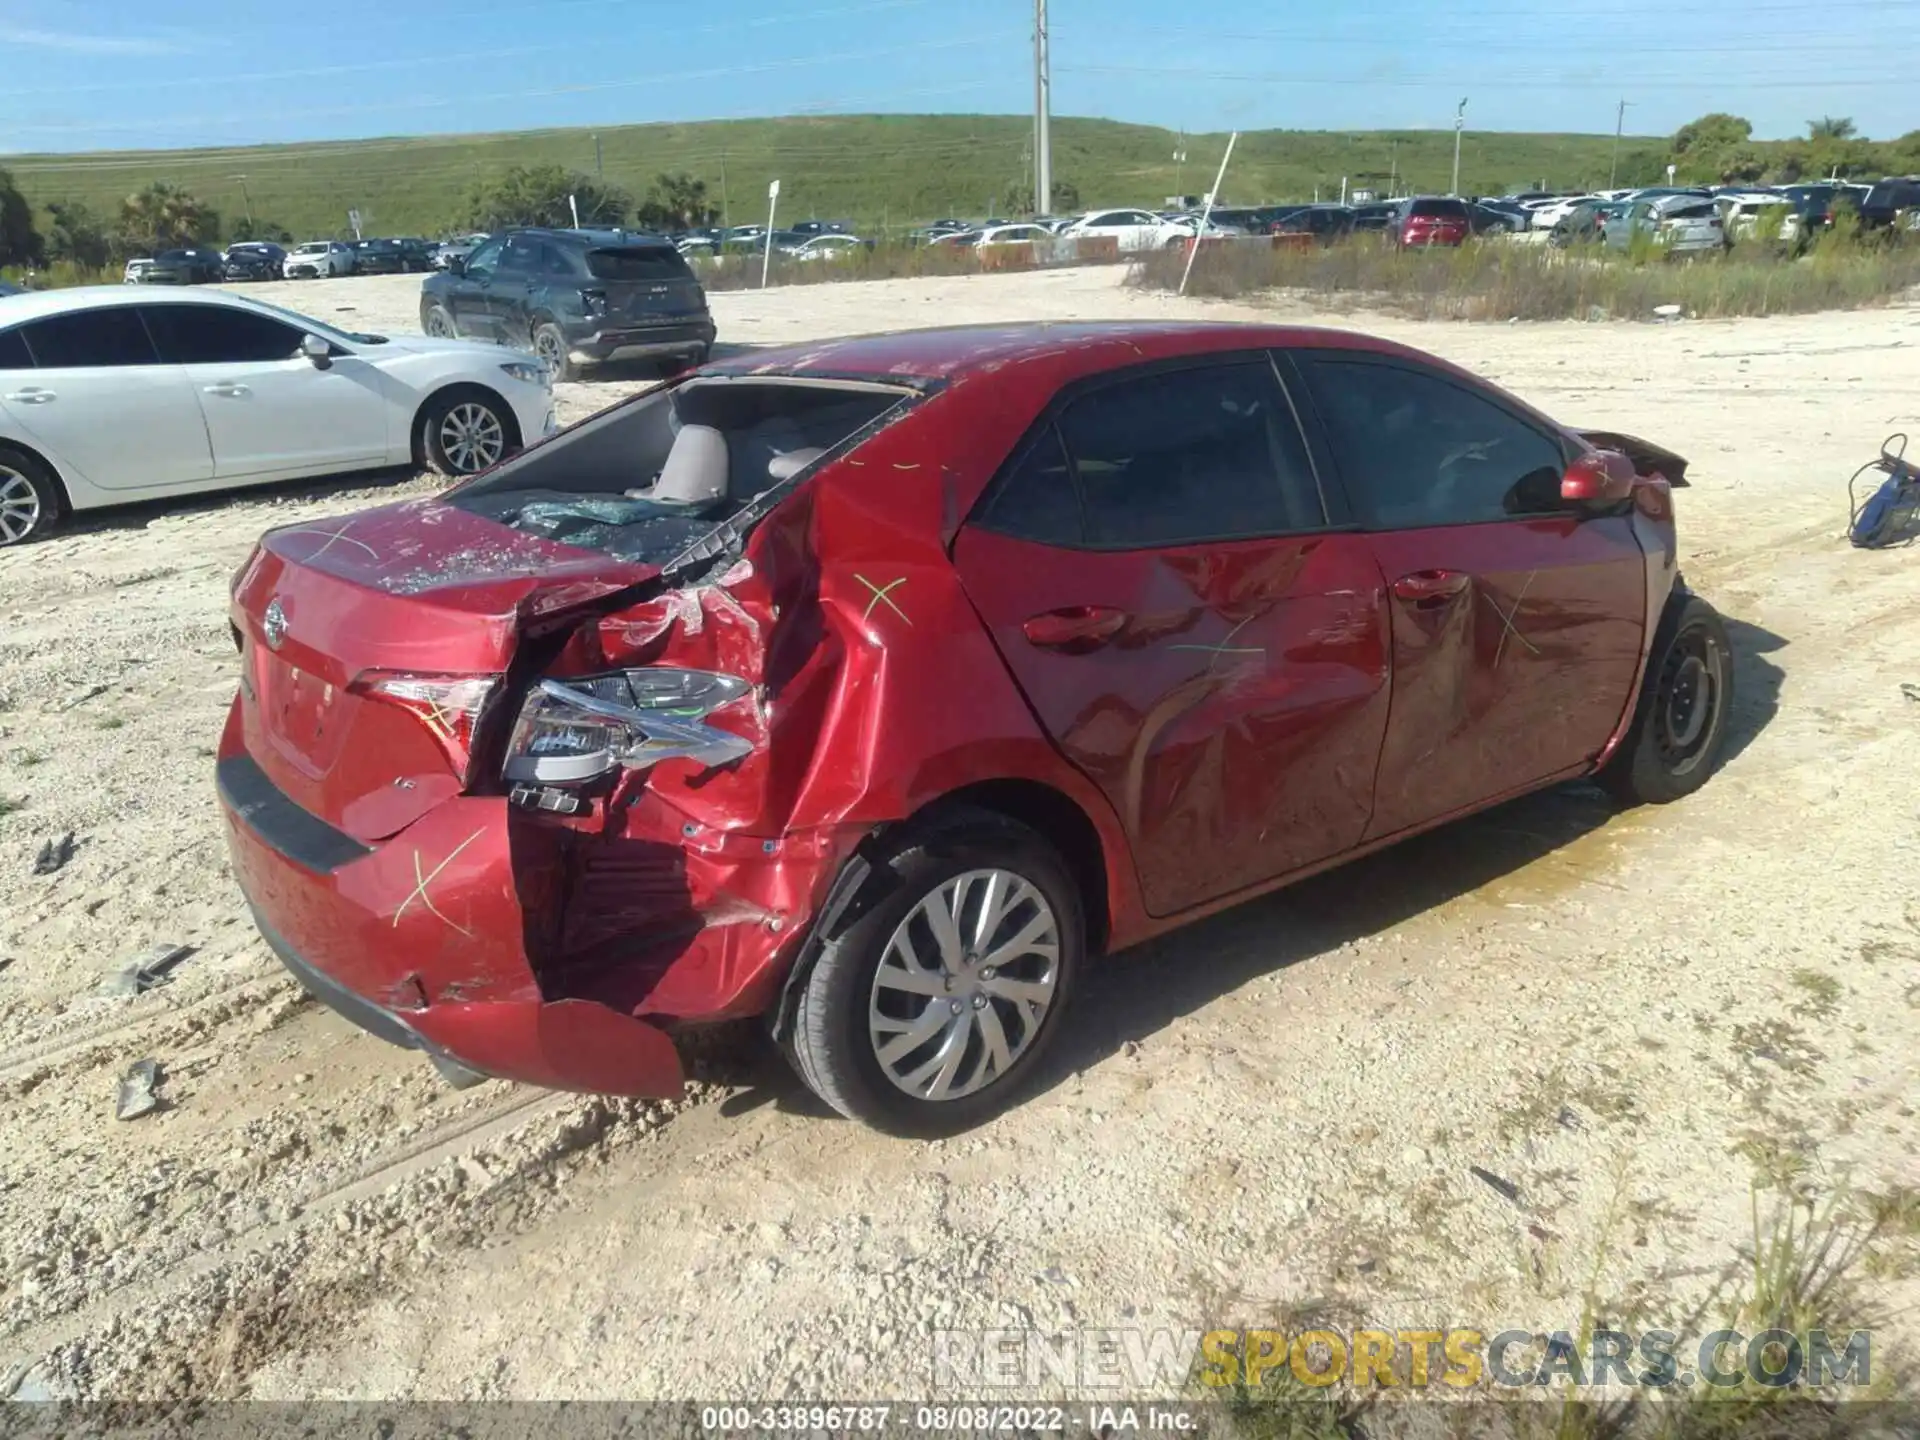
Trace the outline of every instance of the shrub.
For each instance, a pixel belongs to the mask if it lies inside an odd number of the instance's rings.
[[[1219,298],[1238,298],[1278,292],[1381,308],[1425,319],[1530,320],[1611,318],[1652,319],[1656,308],[1677,303],[1687,315],[1704,318],[1765,315],[1887,304],[1920,283],[1920,247],[1868,247],[1837,228],[1797,261],[1757,243],[1741,247],[1732,255],[1647,261],[1590,246],[1568,251],[1496,241],[1470,244],[1456,250],[1404,251],[1372,236],[1321,250],[1278,249],[1251,242],[1203,249],[1195,263],[1188,293]],[[1178,252],[1153,255],[1135,265],[1129,282],[1147,288],[1177,290],[1186,259]]]

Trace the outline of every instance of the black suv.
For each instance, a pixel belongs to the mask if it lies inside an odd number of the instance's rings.
[[[1355,229],[1355,211],[1348,206],[1331,204],[1315,204],[1294,209],[1275,218],[1269,227],[1274,236],[1307,236],[1313,243],[1326,246],[1352,235]]]
[[[391,239],[364,239],[355,243],[355,273],[364,275],[381,274],[424,273],[433,271],[432,248],[428,241],[408,238]]]
[[[626,359],[669,358],[697,365],[706,361],[716,334],[704,290],[674,245],[658,237],[622,231],[523,229],[498,234],[423,283],[420,318],[427,335],[485,339],[535,351],[559,379],[577,379],[582,366]]]
[[[1862,232],[1888,231],[1905,238],[1912,238],[1910,232],[1920,228],[1920,178],[1887,178],[1875,184],[1861,203],[1859,211]]]
[[[218,283],[223,277],[224,259],[218,250],[189,247],[161,251],[143,276],[144,284],[186,284]]]

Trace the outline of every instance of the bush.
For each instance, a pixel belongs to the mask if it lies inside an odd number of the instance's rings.
[[[1206,248],[1196,257],[1188,293],[1228,299],[1281,291],[1381,308],[1424,319],[1527,320],[1611,318],[1652,319],[1657,307],[1676,303],[1690,316],[1713,318],[1854,308],[1890,303],[1920,283],[1920,251],[1910,247],[1864,247],[1854,236],[1838,231],[1823,237],[1798,261],[1758,244],[1742,246],[1730,258],[1717,255],[1637,263],[1633,256],[1586,246],[1570,251],[1496,241],[1469,244],[1456,250],[1404,251],[1371,235],[1325,249],[1277,249],[1255,241]],[[1183,252],[1153,254],[1135,265],[1129,283],[1148,288],[1177,290],[1185,260]]]
[[[571,227],[576,205],[581,225],[610,227],[624,224],[633,209],[632,197],[623,190],[557,164],[526,167],[514,166],[496,179],[476,183],[457,228],[490,232],[513,227]]]

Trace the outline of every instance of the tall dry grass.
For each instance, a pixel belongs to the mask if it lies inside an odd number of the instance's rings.
[[[1658,308],[1677,304],[1688,317],[1737,317],[1878,306],[1900,299],[1920,284],[1920,247],[1870,246],[1843,231],[1823,237],[1798,259],[1766,241],[1737,245],[1732,252],[1691,258],[1579,245],[1568,250],[1494,240],[1469,244],[1458,249],[1404,250],[1371,235],[1319,250],[1276,249],[1259,242],[1240,242],[1204,249],[1196,258],[1187,293],[1226,299],[1282,294],[1439,320],[1654,319]],[[1129,282],[1145,288],[1177,290],[1186,257],[1178,253],[1152,255],[1134,266]]]

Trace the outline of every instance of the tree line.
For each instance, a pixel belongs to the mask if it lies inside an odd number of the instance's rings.
[[[1782,141],[1755,141],[1752,124],[1743,117],[1715,112],[1683,126],[1672,139],[1671,150],[1677,178],[1690,183],[1740,184],[1745,183],[1791,184],[1837,177],[1843,180],[1920,173],[1920,130],[1891,141],[1873,141],[1861,136],[1851,118],[1825,117],[1808,122],[1806,136]]]
[[[64,262],[89,271],[175,248],[259,240],[291,244],[295,238],[282,226],[241,217],[226,225],[219,211],[180,186],[158,181],[125,198],[114,215],[102,216],[81,202],[51,202],[39,217],[6,170],[0,168],[0,267],[35,267]],[[620,186],[555,165],[513,168],[475,184],[459,214],[450,218],[449,230],[491,231],[512,226],[564,226],[579,225],[674,230],[715,223],[720,215],[704,181],[687,174],[661,174],[640,201]]]
[[[113,214],[98,214],[80,201],[52,202],[39,215],[4,170],[0,170],[0,267],[34,267],[63,262],[88,271],[171,248],[260,239],[292,244],[294,237],[281,226],[244,217],[226,225],[218,211],[179,185],[158,181],[123,199]],[[518,226],[621,226],[666,232],[711,225],[723,219],[705,181],[685,172],[659,175],[641,197],[602,178],[556,165],[517,166],[475,183],[448,230],[490,231]],[[1872,177],[1920,172],[1920,130],[1884,143],[1863,138],[1848,118],[1825,117],[1809,122],[1806,136],[1784,141],[1756,141],[1749,120],[1715,112],[1681,127],[1667,147],[1678,178],[1689,183],[1792,183],[1808,179]],[[1058,185],[1055,208],[1071,212],[1080,203],[1072,185]],[[1029,199],[1014,186],[1005,197],[1007,213],[1025,213]]]

